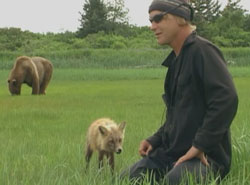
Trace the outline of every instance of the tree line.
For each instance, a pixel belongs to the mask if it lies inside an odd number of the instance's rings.
[[[191,0],[192,3],[195,10],[195,15],[194,22],[197,26],[197,30],[200,35],[214,42],[220,46],[229,47],[250,47],[250,16],[244,8],[238,4],[242,1],[240,0],[228,0],[227,4],[222,11],[218,0],[215,1],[211,0]]]
[[[146,26],[142,27],[130,24],[127,16],[128,12],[124,5],[124,0],[85,0],[79,21],[80,25],[76,32],[71,32],[67,31],[63,33],[45,33],[47,34],[34,33],[27,31],[23,31],[19,28],[0,28],[0,51],[18,51],[26,53],[35,53],[39,51],[47,52],[63,50],[69,50],[95,48],[110,48],[115,49],[134,48],[138,49],[153,48],[161,48],[156,42],[152,32]],[[239,4],[241,0],[228,0],[227,5],[222,9],[218,0],[191,0],[192,5],[195,13],[193,24],[197,25],[197,30],[198,34],[210,40],[216,44],[223,47],[250,47],[250,14],[241,6]]]

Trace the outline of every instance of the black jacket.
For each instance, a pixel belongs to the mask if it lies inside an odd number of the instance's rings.
[[[226,63],[220,50],[208,41],[198,36],[193,32],[186,40],[178,57],[176,57],[173,50],[163,63],[168,69],[164,87],[165,93],[163,96],[167,107],[166,120],[164,125],[152,136],[147,139],[153,147],[153,151],[148,155],[155,158],[159,161],[167,163],[176,161],[180,157],[184,155],[192,146],[194,146],[204,152],[207,156],[209,161],[214,163],[219,169],[221,176],[225,176],[229,171],[231,162],[231,147],[230,126],[237,110],[238,100],[236,91],[230,74],[227,69]]]

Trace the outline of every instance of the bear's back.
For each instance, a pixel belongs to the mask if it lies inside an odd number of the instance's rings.
[[[15,63],[13,69],[25,68],[30,66],[32,63],[31,58],[26,56],[21,56],[17,58]]]

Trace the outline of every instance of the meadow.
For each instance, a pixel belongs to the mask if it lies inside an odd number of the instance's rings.
[[[76,68],[56,67],[52,79],[45,96],[31,96],[31,89],[23,84],[21,96],[12,96],[8,93],[7,81],[9,69],[0,69],[0,185],[96,185],[127,184],[127,182],[118,182],[118,174],[129,165],[140,159],[138,152],[138,147],[141,140],[153,134],[162,123],[165,108],[161,98],[166,70],[164,67],[152,67],[144,66],[138,67],[136,66],[121,68],[116,67],[104,68],[99,67],[93,68]],[[250,101],[249,97],[250,91],[249,83],[250,79],[250,67],[233,66],[229,68],[236,85],[239,97],[239,106],[237,115],[231,127],[232,133],[233,156],[231,173],[220,184],[229,185],[250,184],[250,143],[249,125],[250,119]],[[85,171],[84,151],[85,135],[88,127],[91,122],[100,117],[109,117],[118,122],[127,121],[124,145],[124,150],[120,155],[116,155],[115,173],[113,178],[109,169],[106,165],[103,170],[98,170],[96,153],[91,162],[89,171]],[[207,184],[216,184],[212,181]]]

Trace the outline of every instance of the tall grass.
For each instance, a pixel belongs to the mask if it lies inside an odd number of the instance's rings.
[[[0,70],[0,184],[7,185],[60,185],[102,185],[119,184],[126,185],[127,181],[119,182],[118,175],[122,170],[139,159],[138,150],[139,142],[153,133],[161,125],[164,107],[161,97],[163,90],[163,83],[166,68],[145,68],[141,69],[55,69],[53,78],[47,90],[47,96],[30,96],[31,89],[24,85],[21,96],[10,96],[7,88],[6,81],[9,70]],[[232,125],[233,156],[231,173],[220,184],[230,185],[249,184],[250,166],[249,153],[250,148],[249,123],[250,119],[249,112],[250,107],[249,92],[250,68],[230,67],[231,71],[235,81],[240,101],[237,115]],[[123,153],[116,156],[115,173],[113,178],[107,165],[101,172],[97,167],[97,157],[95,153],[89,170],[85,171],[84,151],[85,135],[89,124],[97,118],[108,116],[119,122],[125,120],[127,124]],[[206,183],[211,185],[216,183],[212,182]]]
[[[137,150],[134,150],[135,146],[135,142],[138,143],[145,133],[141,126],[148,122],[155,122],[162,112],[162,107],[160,95],[155,102],[152,98],[154,92],[144,93],[137,88],[146,85],[144,90],[149,91],[153,87],[159,91],[160,87],[155,85],[160,82],[150,81],[119,81],[107,82],[103,81],[77,82],[69,82],[63,83],[55,81],[50,87],[46,96],[29,96],[29,89],[24,87],[22,96],[16,97],[9,96],[8,94],[1,95],[0,101],[1,105],[0,112],[1,127],[0,137],[1,141],[0,150],[0,159],[1,163],[0,172],[0,184],[86,184],[85,179],[89,178],[90,184],[102,184],[101,176],[97,178],[96,170],[97,170],[96,160],[92,160],[93,175],[89,174],[90,177],[85,177],[84,168],[84,145],[85,135],[88,125],[94,120],[99,117],[108,116],[118,121],[126,120],[130,126],[127,127],[127,133],[137,130],[142,132],[131,137],[128,135],[124,145],[124,153],[117,157],[116,167],[118,171],[128,163],[132,163],[134,158],[130,156],[137,156]],[[154,126],[158,126],[159,122],[157,125],[152,124],[147,127],[151,130],[155,130]],[[156,114],[153,113],[155,109],[161,110]],[[143,112],[148,112],[148,116],[143,115]]]
[[[161,67],[156,68],[134,68],[126,69],[122,68],[118,69],[99,69],[101,68],[93,69],[75,69],[71,68],[65,69],[54,69],[52,80],[52,84],[54,80],[58,81],[62,81],[62,83],[65,81],[75,81],[98,80],[105,80],[105,81],[109,80],[113,81],[120,80],[133,80],[156,79],[164,79],[166,74],[167,68],[163,67]],[[231,73],[233,77],[250,77],[250,67],[229,67],[230,73]],[[10,71],[11,70],[0,70],[0,87],[6,87],[7,85],[7,81]]]
[[[224,55],[226,59],[229,64],[229,65],[240,66],[249,66],[250,62],[250,48],[223,48],[222,50]]]
[[[88,49],[86,50],[72,50],[60,52],[42,53],[44,52],[33,53],[32,57],[33,56],[39,56],[44,57],[52,61],[55,68],[121,68],[142,67],[140,66],[147,67],[154,67],[160,65],[163,60],[166,56],[169,50],[162,50],[146,49],[142,50],[136,49],[124,49],[120,50],[108,49]],[[26,55],[31,56],[28,54],[22,53],[18,53],[0,52],[0,69],[9,69],[12,67],[16,57],[22,55]]]
[[[55,68],[80,68],[84,69],[89,68],[107,68],[111,69],[124,68],[133,68],[158,67],[162,62],[170,51],[170,49],[122,49],[118,50],[112,49],[79,49],[77,50],[73,50],[53,52],[38,52],[30,54],[31,53],[9,52],[0,52],[0,69],[9,69],[12,67],[15,60],[17,56],[23,55],[34,56],[41,56],[47,58],[52,61]],[[224,48],[222,50],[225,56],[228,65],[233,66],[250,66],[250,48]]]

